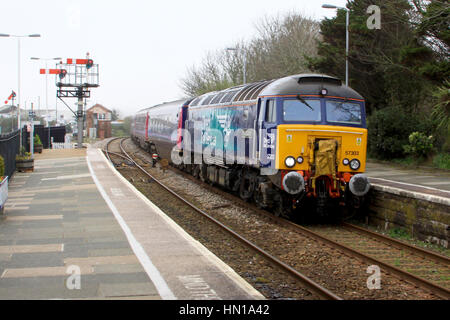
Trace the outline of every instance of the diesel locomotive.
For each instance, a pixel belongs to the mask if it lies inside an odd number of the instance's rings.
[[[154,159],[167,159],[173,164],[206,182],[219,185],[236,193],[244,200],[255,201],[258,206],[273,211],[276,215],[297,216],[313,212],[317,216],[339,215],[339,207],[353,211],[361,206],[370,188],[370,183],[364,174],[366,161],[367,135],[364,98],[354,90],[342,84],[341,79],[321,74],[300,74],[273,80],[266,80],[234,87],[222,91],[207,93],[197,97],[157,105],[138,111],[132,122],[131,133],[132,139],[151,154]]]

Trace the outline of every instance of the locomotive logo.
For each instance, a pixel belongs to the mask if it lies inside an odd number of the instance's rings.
[[[359,146],[360,146],[362,142],[362,138],[357,138],[356,141],[356,145]]]
[[[287,135],[287,142],[290,143],[292,142],[292,135]]]

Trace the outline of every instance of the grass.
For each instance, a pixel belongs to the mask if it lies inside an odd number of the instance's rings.
[[[410,240],[412,239],[410,235],[405,229],[401,228],[391,228],[388,233],[390,237],[397,239],[401,239]]]
[[[419,166],[428,167],[432,169],[450,170],[450,153],[441,152],[428,159],[415,158],[411,156],[407,156],[403,158],[399,158],[388,160],[381,160],[381,162],[391,162],[391,163],[406,167],[417,167]],[[377,160],[375,157],[371,159]]]
[[[410,244],[439,253],[445,256],[450,257],[450,249],[443,247],[439,245],[419,240],[407,232],[407,230],[403,228],[393,228],[386,231],[380,230],[378,227],[370,226],[354,220],[350,222],[355,223],[355,224],[368,229],[397,239],[402,240]]]
[[[432,165],[437,168],[442,169],[450,170],[450,154],[448,153],[438,153],[433,159]]]
[[[392,162],[398,164],[406,166],[416,166],[424,162],[419,159],[409,156],[405,158],[392,159]]]

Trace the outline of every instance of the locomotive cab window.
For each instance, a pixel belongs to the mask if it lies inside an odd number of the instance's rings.
[[[275,123],[276,121],[276,108],[275,101],[273,100],[268,100],[266,103],[265,118],[265,122],[271,123]]]
[[[355,103],[344,101],[326,101],[326,116],[328,122],[334,122],[350,124],[362,124],[361,105],[357,103]]]
[[[316,122],[321,121],[321,105],[320,100],[315,100],[299,98],[294,100],[291,99],[283,101],[283,115],[284,121],[312,121]]]

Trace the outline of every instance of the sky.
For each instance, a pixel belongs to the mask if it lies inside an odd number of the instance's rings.
[[[45,61],[34,61],[30,57],[49,58],[85,58],[87,51],[99,68],[100,87],[93,89],[86,108],[98,103],[110,109],[116,109],[122,117],[130,115],[142,108],[185,97],[180,87],[181,81],[186,75],[187,69],[199,64],[208,52],[223,50],[239,41],[252,39],[257,33],[255,26],[264,16],[282,15],[288,12],[298,12],[317,21],[335,16],[336,10],[320,8],[324,2],[345,7],[346,0],[219,0],[131,0],[123,1],[109,0],[16,0],[1,2],[0,33],[15,35],[41,34],[40,38],[20,38],[20,52],[21,106],[29,109],[32,101],[35,108],[46,109],[46,96],[51,110],[57,105],[58,114],[64,113],[67,119],[70,115],[69,109],[56,99],[55,75],[48,76],[48,97],[46,93],[46,76],[39,74],[39,68],[45,68]],[[18,91],[18,38],[0,37],[0,107],[13,90]],[[75,98],[64,100],[72,109],[76,109]],[[49,60],[46,67],[53,68],[56,64]]]

